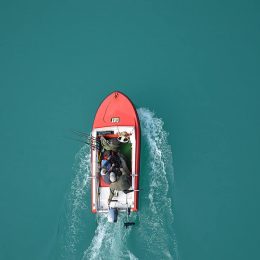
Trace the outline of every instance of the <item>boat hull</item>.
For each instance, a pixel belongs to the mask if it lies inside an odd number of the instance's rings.
[[[91,178],[91,205],[93,213],[100,212],[108,212],[109,209],[107,200],[109,195],[109,185],[105,184],[100,176],[100,166],[99,157],[101,153],[99,150],[101,148],[97,146],[97,141],[102,134],[105,137],[116,137],[120,135],[120,133],[125,132],[129,134],[129,144],[122,144],[121,148],[126,151],[126,155],[130,154],[128,162],[129,166],[132,185],[130,188],[130,192],[126,194],[120,191],[117,196],[115,202],[111,202],[110,207],[116,207],[120,210],[124,210],[131,207],[131,211],[138,211],[139,183],[140,159],[140,125],[137,112],[133,104],[127,96],[120,92],[116,91],[107,96],[100,105],[96,113],[93,124],[92,135],[91,166],[92,175]]]

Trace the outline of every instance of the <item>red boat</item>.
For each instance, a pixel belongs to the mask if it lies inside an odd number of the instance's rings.
[[[138,210],[139,184],[140,154],[140,124],[136,110],[133,104],[127,96],[120,92],[116,91],[107,96],[100,105],[96,113],[92,130],[92,137],[91,168],[92,172],[91,191],[91,204],[93,213],[109,212],[111,208],[120,211],[124,211],[129,212]],[[110,184],[105,181],[101,173],[103,161],[106,153],[106,149],[110,149],[110,145],[112,145],[111,150],[112,154],[121,154],[125,160],[126,163],[129,170],[129,178],[131,185],[128,190],[120,191],[120,190],[115,193],[109,205],[108,200],[110,192]],[[113,145],[115,144],[116,148],[113,152]],[[109,147],[105,147],[107,143]]]

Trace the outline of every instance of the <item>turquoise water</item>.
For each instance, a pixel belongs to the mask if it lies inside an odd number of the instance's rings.
[[[259,85],[260,7],[257,1],[124,1],[14,1],[0,2],[0,138],[1,142],[0,187],[0,259],[101,259],[108,258],[143,259],[258,259],[260,207],[258,201],[260,195],[259,184],[260,125],[259,116]],[[114,90],[120,90],[130,97],[138,109],[142,123],[142,144],[140,212],[134,217],[137,223],[133,229],[123,232],[121,224],[114,227],[104,223],[104,219],[91,214],[89,210],[89,154],[87,146],[71,140],[71,129],[89,133],[96,110],[102,98]]]

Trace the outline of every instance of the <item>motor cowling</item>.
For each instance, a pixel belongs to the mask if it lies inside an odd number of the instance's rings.
[[[110,208],[108,212],[108,222],[113,223],[117,222],[118,212],[117,208]]]

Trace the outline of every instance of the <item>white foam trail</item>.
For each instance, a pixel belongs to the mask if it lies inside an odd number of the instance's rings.
[[[150,206],[154,214],[158,213],[158,205],[155,203],[162,205],[162,199],[163,201],[163,205],[169,209],[169,213],[173,218],[173,213],[171,209],[171,200],[168,196],[169,186],[168,182],[167,177],[171,180],[171,184],[173,184],[174,174],[172,163],[172,155],[171,148],[167,141],[168,134],[164,131],[163,127],[164,123],[163,123],[162,119],[155,117],[154,113],[149,110],[144,108],[139,108],[138,112],[141,124],[142,134],[145,139],[148,146],[149,152],[149,178],[150,190],[149,192]],[[157,199],[160,198],[160,201]]]
[[[145,144],[149,155],[146,166],[148,174],[149,175],[145,177],[149,184],[149,190],[140,194],[145,205],[148,204],[140,210],[140,227],[139,229],[140,235],[143,239],[142,243],[143,243],[153,257],[157,257],[162,259],[176,259],[178,258],[176,241],[172,226],[173,226],[173,214],[171,196],[169,193],[169,184],[173,190],[174,173],[173,169],[171,148],[167,141],[167,137],[168,135],[163,128],[164,123],[163,123],[162,119],[155,117],[155,114],[146,108],[139,108],[138,113],[141,124],[142,135],[145,140]]]
[[[75,158],[75,164],[74,166],[75,176],[72,183],[69,194],[67,198],[66,213],[66,222],[65,238],[64,251],[63,253],[67,260],[71,255],[72,257],[76,253],[79,240],[79,234],[81,230],[83,221],[82,216],[82,210],[86,209],[90,206],[86,202],[86,193],[89,193],[89,187],[90,165],[90,149],[88,145],[84,145],[76,155]]]
[[[91,243],[87,250],[84,253],[83,259],[95,260],[98,259],[137,259],[132,252],[128,249],[127,245],[127,241],[129,236],[130,230],[126,230],[123,226],[122,214],[120,217],[119,221],[115,224],[107,222],[107,215],[97,215],[97,228],[95,234]]]

